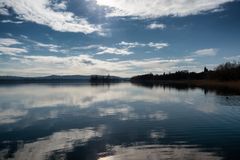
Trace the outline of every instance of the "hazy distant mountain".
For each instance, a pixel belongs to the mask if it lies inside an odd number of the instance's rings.
[[[50,75],[52,76],[38,77],[36,78],[39,79],[59,79],[70,80],[74,79],[83,80],[89,80],[91,76],[79,75]]]
[[[52,76],[36,77],[27,77],[9,76],[0,76],[0,83],[4,84],[13,83],[79,83],[90,82],[90,80],[92,76],[86,75],[50,75]],[[125,78],[123,78],[115,76],[109,76],[110,82],[113,80],[114,82],[119,81],[128,80]],[[98,77],[106,77],[108,76],[98,75]]]

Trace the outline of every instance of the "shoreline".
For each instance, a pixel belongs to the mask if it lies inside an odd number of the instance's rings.
[[[189,85],[199,87],[227,87],[231,88],[238,89],[240,90],[240,80],[234,81],[226,81],[210,80],[177,80],[171,81],[172,80],[168,81],[162,81],[156,82],[157,85],[158,84],[178,84]],[[156,83],[154,82],[152,83],[155,84]]]
[[[181,90],[188,89],[193,88],[191,89],[198,88],[202,89],[206,92],[211,91],[215,91],[221,93],[226,93],[231,94],[240,95],[240,82],[239,80],[235,81],[227,81],[209,80],[169,80],[165,81],[131,81],[132,84],[134,84],[151,88],[160,86],[166,88],[164,87],[168,87],[175,88]]]
[[[194,86],[199,87],[208,87],[210,88],[215,87],[213,88],[218,87],[226,87],[234,89],[236,89],[240,90],[240,83],[239,79],[238,81],[226,81],[210,80],[179,80],[175,81],[162,81],[162,84],[182,84]],[[160,81],[159,83],[161,83]]]

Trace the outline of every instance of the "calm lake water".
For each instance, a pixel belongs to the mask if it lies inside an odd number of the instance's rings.
[[[186,160],[217,160],[221,159],[240,160],[240,96],[236,95],[227,96],[223,94],[219,95],[214,92],[209,92],[199,89],[193,89],[179,90],[172,88],[155,87],[151,88],[136,86],[129,83],[121,83],[108,86],[74,85],[18,85],[0,86],[0,159],[23,160],[63,159],[76,160],[141,160],[145,159],[152,160],[163,160],[167,159]]]

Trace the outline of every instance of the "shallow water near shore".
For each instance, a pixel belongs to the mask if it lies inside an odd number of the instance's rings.
[[[128,83],[121,83],[110,85],[68,84],[61,85],[51,84],[37,84],[15,85],[0,86],[0,159],[29,160],[60,159],[77,160],[81,159],[94,160],[135,160],[148,159],[152,160],[161,159],[192,159],[196,160],[205,159],[213,160],[217,159],[240,159],[240,96],[232,94],[225,95],[223,91],[212,92],[196,88],[189,88],[180,89],[176,87],[165,86],[147,87],[139,86]]]

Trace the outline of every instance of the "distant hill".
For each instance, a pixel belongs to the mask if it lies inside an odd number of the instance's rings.
[[[26,83],[85,83],[92,82],[91,80],[93,76],[85,75],[50,75],[52,76],[36,77],[27,77],[9,76],[0,76],[0,84],[9,84]],[[127,79],[115,76],[108,76],[98,75],[98,77],[108,77],[108,81],[105,81],[108,83],[115,82],[119,82],[124,81]],[[94,81],[94,83],[98,83],[98,81]],[[101,83],[105,82],[101,80]]]

